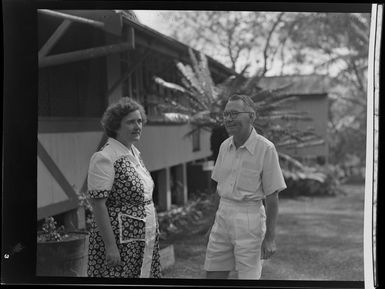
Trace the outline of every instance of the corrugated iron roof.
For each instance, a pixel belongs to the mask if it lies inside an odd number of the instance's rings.
[[[308,75],[294,75],[278,76],[266,77],[262,78],[258,84],[260,88],[272,90],[289,85],[281,94],[286,95],[315,95],[326,94],[328,93],[330,78],[325,75],[312,74]]]

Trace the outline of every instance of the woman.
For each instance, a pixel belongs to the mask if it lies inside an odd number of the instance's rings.
[[[146,120],[145,112],[142,106],[130,98],[124,97],[116,103],[109,106],[103,116],[101,123],[108,138],[106,144],[91,157],[88,175],[88,197],[92,204],[94,216],[90,237],[88,265],[88,277],[144,278],[161,278],[161,273],[159,255],[159,229],[152,197],[154,183],[140,156],[140,151],[132,144],[140,139],[142,127]]]

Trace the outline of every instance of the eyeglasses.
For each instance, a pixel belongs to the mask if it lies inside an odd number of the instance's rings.
[[[243,112],[231,111],[227,111],[223,112],[223,118],[231,117],[229,118],[234,119],[237,117],[238,117],[239,114],[244,113],[249,113],[251,112],[241,111]]]

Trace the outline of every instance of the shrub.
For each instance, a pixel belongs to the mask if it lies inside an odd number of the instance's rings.
[[[287,189],[282,192],[279,196],[285,197],[308,196],[334,196],[342,192],[340,189],[340,185],[341,183],[338,172],[338,168],[334,166],[328,165],[323,167],[319,166],[311,167],[304,167],[300,170],[283,170],[284,175],[287,186]]]
[[[183,206],[173,206],[169,211],[158,213],[158,218],[161,241],[170,241],[175,238],[182,235],[191,234],[202,232],[207,230],[209,225],[208,222],[210,218],[206,218],[213,211],[214,207],[213,194],[196,193],[194,199],[189,201]]]

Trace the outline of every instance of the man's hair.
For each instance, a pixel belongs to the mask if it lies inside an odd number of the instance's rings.
[[[256,114],[255,105],[253,101],[249,96],[241,94],[234,94],[229,97],[228,101],[232,101],[241,100],[244,104],[244,106],[246,110],[252,112],[256,117]]]
[[[127,97],[122,97],[116,102],[110,105],[105,111],[101,120],[101,124],[105,132],[108,137],[116,138],[117,131],[120,127],[122,119],[130,113],[139,110],[143,121],[143,124],[146,123],[147,119],[143,106],[139,103],[131,98]]]

